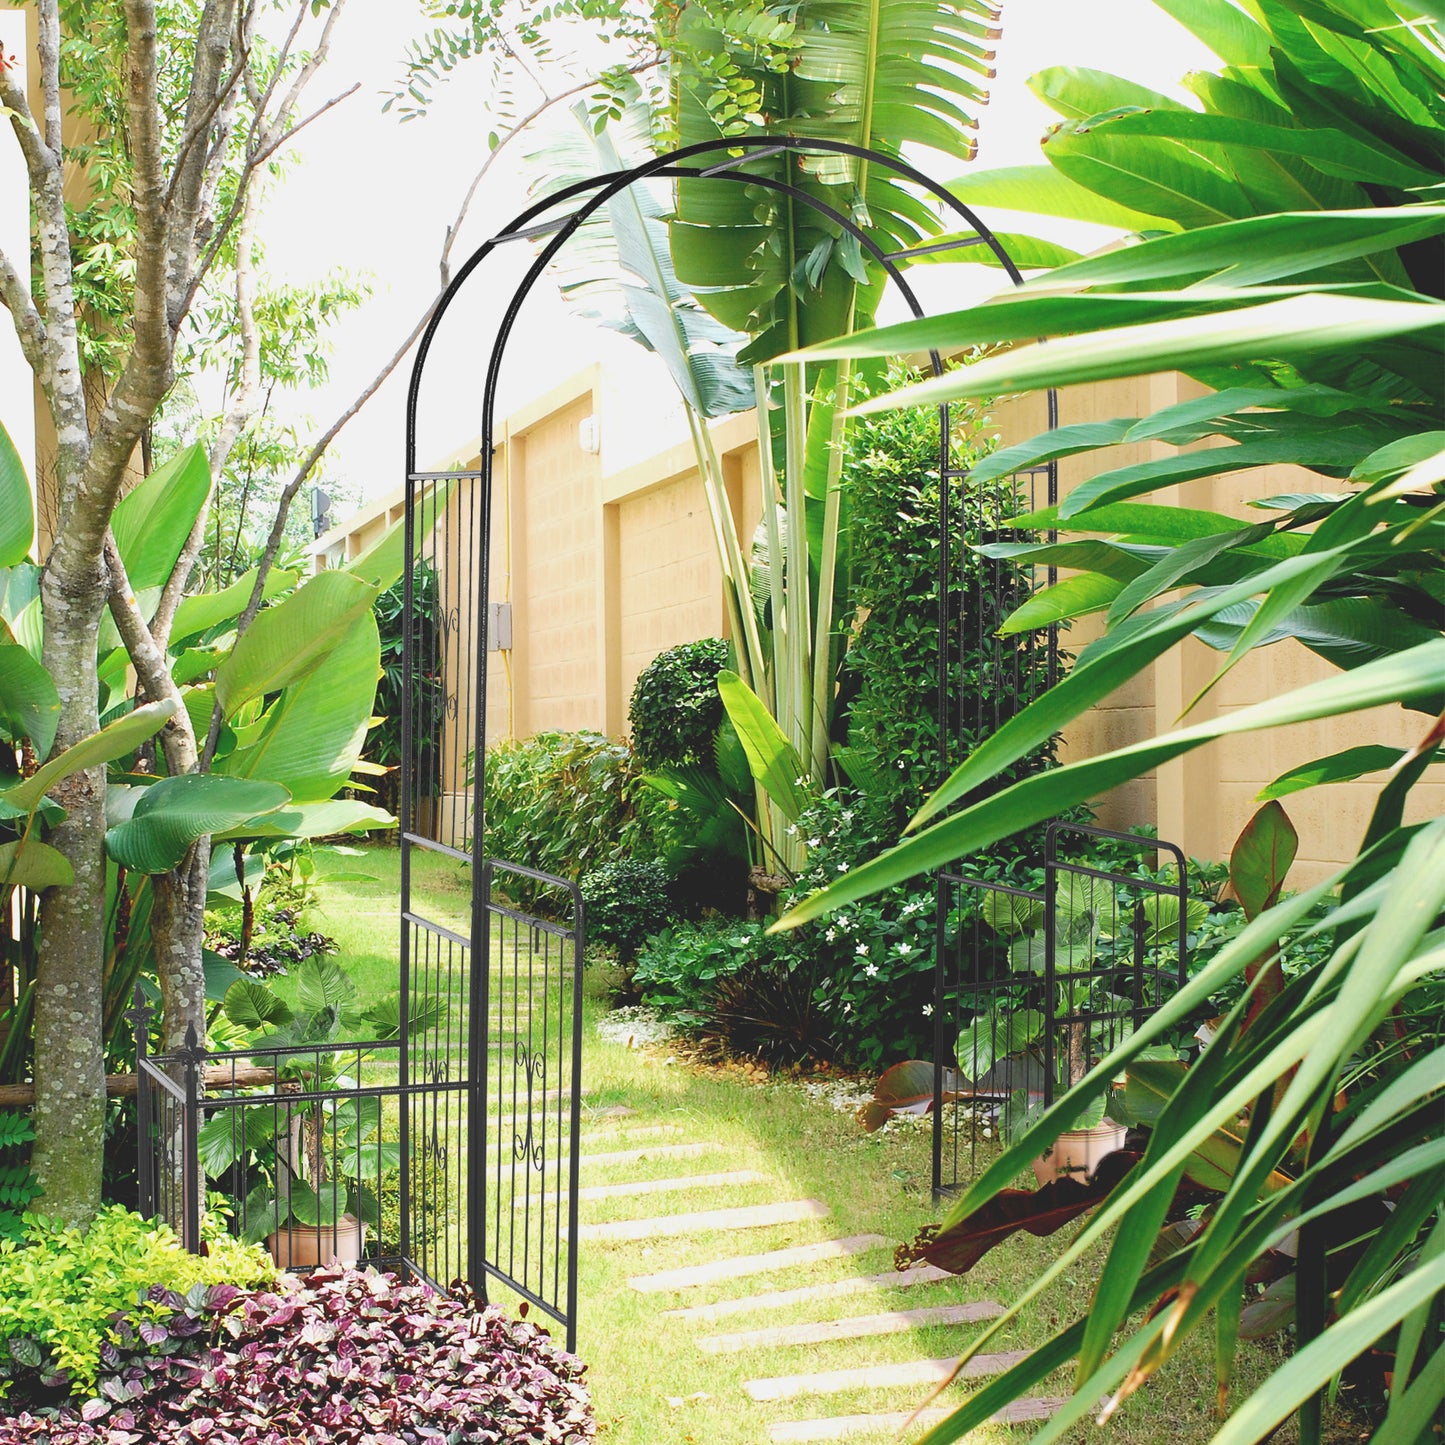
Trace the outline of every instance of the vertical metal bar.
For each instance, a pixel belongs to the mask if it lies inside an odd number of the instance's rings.
[[[942,1189],[943,1095],[944,1055],[947,1045],[944,1017],[946,985],[946,959],[945,922],[950,885],[946,875],[939,873],[936,880],[934,996],[933,1087],[932,1178],[933,1197],[937,1199]]]
[[[474,900],[480,899],[479,914],[474,901],[473,942],[468,961],[470,977],[467,1052],[467,1121],[467,1280],[485,1303],[487,1299],[487,1276],[486,1179],[488,1054],[487,1041],[491,931],[491,895],[494,865],[489,861],[474,867]],[[481,763],[478,758],[475,771],[479,780]]]
[[[148,1219],[156,1215],[155,1160],[152,1121],[152,1092],[147,1066],[150,1022],[152,1011],[147,1004],[142,985],[138,982],[135,987],[132,1020],[134,1025],[137,1075],[137,1145],[138,1205],[141,1216]]]
[[[566,1348],[575,1353],[577,1337],[579,1218],[579,1153],[583,1019],[582,1012],[583,963],[585,943],[585,912],[580,890],[572,885],[574,915],[572,1005],[572,1062],[570,1083],[568,1232]]]
[[[187,1028],[183,1056],[183,1081],[185,1104],[182,1120],[182,1186],[184,1193],[182,1204],[182,1245],[189,1252],[195,1254],[200,1252],[200,1186],[198,1148],[200,1088],[199,1060],[203,1052],[198,1040],[195,1026],[192,1022]]]
[[[1053,1104],[1056,1065],[1055,1032],[1058,1022],[1058,1003],[1056,994],[1057,904],[1057,883],[1056,830],[1052,824],[1046,832],[1045,853],[1044,927],[1045,939],[1045,964],[1044,1099],[1045,1108]]]

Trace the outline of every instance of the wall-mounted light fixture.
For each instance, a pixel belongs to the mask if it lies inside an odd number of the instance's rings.
[[[583,452],[593,455],[599,455],[601,449],[600,418],[594,414],[581,419],[578,426],[578,445]]]

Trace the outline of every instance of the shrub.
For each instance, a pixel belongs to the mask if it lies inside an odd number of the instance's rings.
[[[717,674],[728,665],[729,645],[724,639],[708,638],[676,645],[661,652],[639,674],[632,693],[629,716],[633,747],[640,762],[649,769],[696,764],[712,767],[714,738],[724,713],[716,685]]]
[[[605,864],[585,876],[580,886],[586,911],[586,926],[589,939],[615,947],[622,962],[630,960],[647,938],[666,926],[675,913],[669,891],[670,880],[664,867],[655,860],[620,858]]]
[[[460,1286],[445,1294],[372,1271],[320,1270],[290,1292],[245,1295],[221,1323],[217,1342],[205,1355],[172,1369],[173,1382],[145,1399],[116,1401],[113,1392],[63,1413],[59,1421],[21,1415],[0,1438],[7,1445],[193,1445],[198,1439],[221,1445],[289,1445],[298,1441],[374,1441],[381,1445],[426,1441],[465,1441],[488,1445],[546,1439],[562,1445],[582,1445],[596,1434],[582,1363],[553,1344],[544,1330],[481,1305]]]
[[[243,948],[244,912],[240,904],[205,911],[205,944],[212,952],[259,978],[288,974],[300,962],[315,955],[330,956],[339,950],[334,937],[300,928],[302,903],[293,890],[267,882],[263,884],[255,901],[248,947]]]
[[[39,1188],[29,1168],[29,1144],[34,1138],[34,1129],[26,1116],[6,1111],[0,1111],[0,1239],[20,1239],[23,1233],[22,1213],[39,1194]]]
[[[102,1210],[85,1233],[34,1215],[28,1216],[22,1240],[0,1240],[0,1398],[43,1401],[57,1394],[90,1392],[111,1353],[106,1347],[126,1348],[118,1320],[128,1316],[147,1343],[160,1346],[167,1313],[178,1308],[173,1299],[197,1286],[262,1284],[274,1280],[276,1268],[267,1254],[221,1233],[208,1241],[208,1256],[189,1255],[169,1227],[147,1221],[120,1206]]]
[[[952,496],[950,537],[952,629],[947,702],[951,736],[940,746],[938,659],[939,595],[939,420],[936,408],[925,407],[856,419],[843,469],[851,528],[857,537],[887,538],[887,545],[854,548],[850,609],[863,619],[849,649],[843,683],[850,700],[844,770],[866,795],[866,805],[895,836],[948,771],[992,730],[1048,685],[1048,650],[1027,640],[999,642],[997,628],[1028,592],[1024,570],[979,556],[972,547],[1014,534],[999,530],[1027,501],[1016,484],[1005,479]],[[965,402],[953,408],[953,466],[967,466],[991,449],[979,434],[987,421],[981,410]]]
[[[544,732],[524,740],[501,743],[487,751],[484,774],[485,854],[575,881],[605,862],[622,857],[653,854],[650,812],[657,806],[628,743],[585,732]],[[537,892],[519,879],[507,878],[507,886],[524,905],[533,903]]]

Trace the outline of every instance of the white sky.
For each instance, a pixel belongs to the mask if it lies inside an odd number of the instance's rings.
[[[330,386],[299,398],[293,408],[325,425],[352,400],[412,325],[436,289],[440,240],[486,151],[484,75],[462,68],[440,91],[428,117],[403,124],[380,108],[408,37],[396,25],[412,9],[389,0],[352,0],[344,30],[339,29],[325,87],[319,76],[312,104],[360,79],[362,90],[310,127],[299,141],[299,161],[271,198],[264,221],[267,268],[296,282],[318,279],[330,266],[373,277],[375,296],[363,309],[335,325]],[[1102,69],[1172,92],[1183,73],[1219,62],[1150,0],[1110,0],[1103,7],[1072,0],[1006,0],[990,105],[980,115],[978,166],[989,168],[1036,162],[1039,138],[1054,116],[1025,86],[1030,73],[1057,63]],[[429,371],[418,451],[424,464],[475,437],[487,337],[502,302],[529,256],[516,249],[515,259],[488,261],[469,286],[464,313],[447,322]],[[634,345],[570,317],[552,288],[541,286],[524,314],[508,357],[502,412],[543,392],[596,358],[625,369],[633,391],[651,387],[645,364],[638,374]],[[361,496],[379,496],[402,482],[406,363],[334,444],[328,470],[346,475]],[[487,178],[452,258],[458,263],[526,203],[526,180],[519,151]],[[1000,287],[998,273],[975,268],[915,269],[931,309],[954,308]],[[1061,231],[1049,233],[1086,250],[1108,236],[1092,226]],[[1022,219],[1000,214],[985,217],[1003,230]]]

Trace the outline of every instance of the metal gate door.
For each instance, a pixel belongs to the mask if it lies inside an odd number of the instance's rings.
[[[489,530],[487,482],[475,472],[408,478],[401,782],[401,941],[404,1014],[410,1021],[400,1059],[401,1236],[404,1264],[440,1286],[463,1278],[484,1298],[503,1305],[524,1301],[563,1325],[569,1350],[576,1336],[576,1219],[583,922],[580,896],[573,885],[522,865],[485,858],[481,803],[489,654],[486,570]]]

